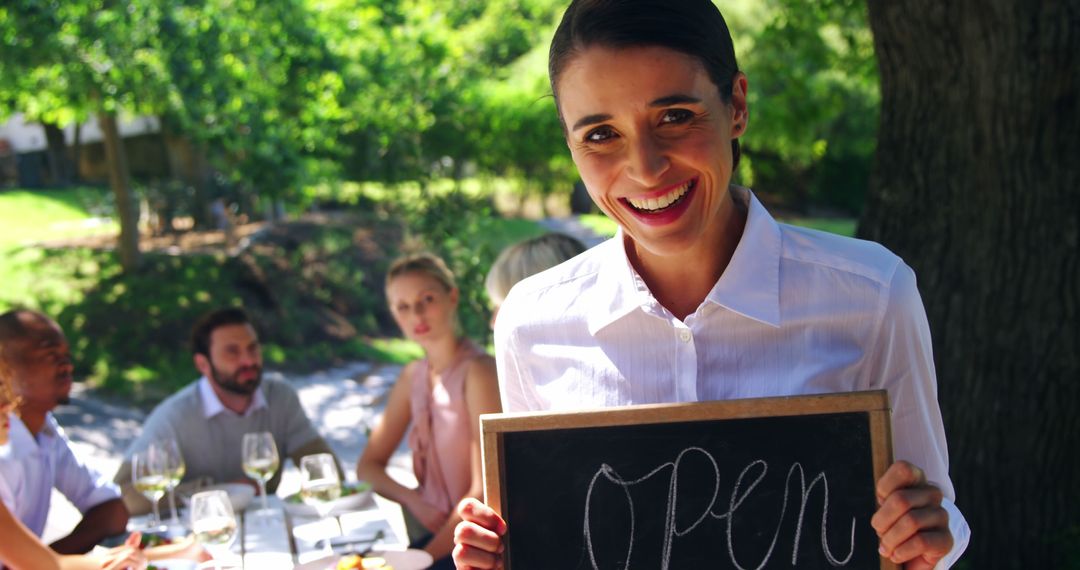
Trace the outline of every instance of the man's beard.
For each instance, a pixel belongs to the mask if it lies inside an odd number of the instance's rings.
[[[214,366],[212,362],[210,364],[212,373],[211,380],[224,390],[241,395],[251,395],[257,390],[261,382],[261,366],[252,366],[239,368],[230,375],[226,375]],[[236,379],[240,374],[254,370],[255,375],[253,379],[243,383]]]

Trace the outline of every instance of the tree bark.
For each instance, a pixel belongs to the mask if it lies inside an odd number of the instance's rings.
[[[141,257],[139,247],[138,214],[130,188],[129,171],[125,153],[118,131],[115,114],[101,110],[98,116],[99,125],[103,132],[110,183],[113,192],[121,228],[118,245],[123,269],[129,272],[138,267]]]
[[[973,568],[1059,568],[1076,561],[1080,548],[1080,365],[1080,73],[1080,8],[1077,1],[1047,2],[1024,0],[869,0],[869,12],[881,75],[882,110],[875,170],[859,236],[884,243],[916,269],[933,334],[941,406],[948,437],[957,503],[972,527],[972,542],[964,558]]]
[[[45,133],[51,181],[54,186],[68,186],[71,181],[70,171],[71,173],[63,131],[57,124],[43,121],[42,125]]]

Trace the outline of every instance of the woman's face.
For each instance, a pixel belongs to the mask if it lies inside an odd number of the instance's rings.
[[[387,295],[391,311],[397,324],[406,337],[423,345],[449,335],[454,335],[454,320],[458,299],[458,291],[454,289],[448,291],[441,282],[426,273],[413,271],[393,278],[387,286]]]
[[[568,62],[557,82],[559,107],[567,128],[567,142],[580,174],[594,202],[618,223],[639,247],[659,256],[677,254],[710,242],[720,230],[717,216],[730,202],[728,187],[732,172],[731,140],[744,132],[747,118],[745,76],[737,75],[730,103],[725,103],[700,62],[692,57],[663,47],[610,48],[597,46],[586,48]]]

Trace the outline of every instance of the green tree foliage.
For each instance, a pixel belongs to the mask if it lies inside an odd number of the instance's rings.
[[[737,39],[742,66],[750,78],[751,127],[743,140],[749,166],[748,175],[757,190],[780,196],[794,206],[803,209],[811,202],[824,203],[857,214],[865,194],[876,140],[877,110],[880,99],[872,39],[868,26],[865,3],[860,0],[827,0],[809,3],[796,0],[770,0],[758,8],[762,20],[733,17],[732,32]],[[759,20],[765,23],[758,29],[753,29]]]

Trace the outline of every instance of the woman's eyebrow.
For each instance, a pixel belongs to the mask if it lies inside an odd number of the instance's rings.
[[[698,104],[702,102],[701,98],[683,94],[674,94],[653,100],[647,105],[654,108],[680,104]],[[604,113],[598,113],[585,116],[573,124],[571,131],[576,131],[584,127],[610,120],[612,115]]]
[[[613,117],[609,114],[602,114],[596,114],[588,115],[580,119],[572,125],[571,131],[576,131],[583,127],[588,126],[610,120]]]
[[[680,104],[697,104],[702,102],[701,98],[683,94],[675,94],[656,99],[649,103],[649,107],[662,107]]]

